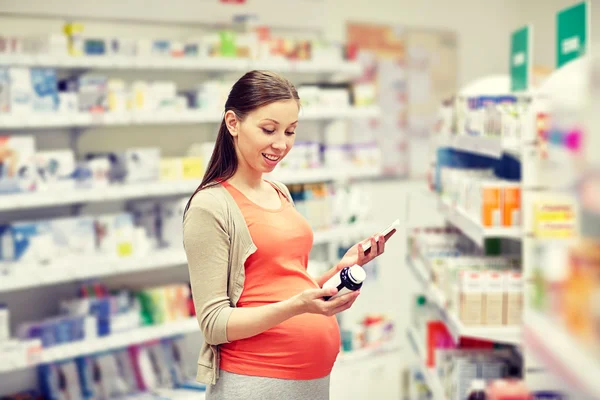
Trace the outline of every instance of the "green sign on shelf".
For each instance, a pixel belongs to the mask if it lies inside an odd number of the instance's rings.
[[[590,27],[589,20],[589,11],[588,2],[584,2],[558,12],[556,21],[557,23],[556,29],[557,33],[556,40],[557,68],[558,68],[571,61],[585,55],[588,49],[589,31]]]
[[[532,27],[526,26],[512,33],[511,38],[510,63],[511,91],[524,91],[528,89],[531,75],[531,36]]]

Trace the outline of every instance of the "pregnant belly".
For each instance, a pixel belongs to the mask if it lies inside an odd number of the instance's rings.
[[[323,377],[330,373],[339,351],[340,345],[340,334],[336,318],[312,314],[303,314],[292,318],[275,327],[256,336],[221,345],[221,368],[226,371],[245,375],[260,376],[285,379],[315,379]]]

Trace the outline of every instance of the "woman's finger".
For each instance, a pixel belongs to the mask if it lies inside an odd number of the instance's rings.
[[[382,235],[380,235],[378,239],[378,255],[379,255],[383,254],[385,250],[385,246],[386,242],[385,237]]]

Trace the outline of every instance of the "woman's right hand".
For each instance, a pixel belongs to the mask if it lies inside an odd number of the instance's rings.
[[[332,316],[348,309],[352,306],[359,294],[359,290],[351,292],[329,300],[325,300],[324,297],[334,295],[338,292],[336,288],[329,288],[325,289],[309,289],[304,291],[295,297],[294,299],[297,303],[301,313],[306,313],[319,314],[328,316]]]

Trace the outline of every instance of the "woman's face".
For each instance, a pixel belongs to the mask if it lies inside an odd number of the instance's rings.
[[[289,152],[295,142],[295,131],[298,122],[299,108],[297,101],[292,99],[272,103],[255,110],[247,115],[243,121],[238,121],[232,113],[228,112],[225,118],[230,132],[234,138],[241,167],[246,167],[261,173],[271,172],[276,166]]]

